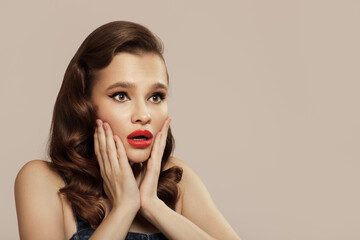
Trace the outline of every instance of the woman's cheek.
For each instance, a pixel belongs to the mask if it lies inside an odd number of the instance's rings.
[[[113,116],[107,116],[106,119],[108,123],[109,123],[113,133],[113,135],[117,135],[118,136],[123,140],[125,139],[126,141],[127,134],[129,134],[126,130],[126,126],[130,125],[129,124],[124,122],[124,119],[121,118],[121,116],[117,116],[111,115]]]
[[[168,116],[168,113],[167,108],[163,108],[165,109],[161,109],[161,111],[157,111],[154,116],[156,116],[156,127],[157,132],[161,131],[162,127],[166,120]]]

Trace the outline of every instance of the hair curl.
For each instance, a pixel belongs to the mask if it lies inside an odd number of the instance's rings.
[[[139,55],[146,53],[157,53],[163,60],[163,46],[160,39],[143,26],[138,24],[126,21],[116,21],[105,24],[94,30],[84,41],[70,62],[66,70],[60,90],[55,103],[50,131],[48,151],[51,161],[51,166],[66,179],[67,185],[60,190],[72,204],[77,215],[87,221],[92,226],[97,227],[105,216],[105,208],[100,200],[107,197],[103,189],[103,182],[94,150],[94,141],[93,137],[95,129],[96,110],[90,100],[90,95],[94,82],[94,74],[99,70],[109,65],[115,55],[121,52],[127,52]],[[174,208],[178,195],[177,183],[182,179],[182,169],[176,166],[163,171],[164,167],[173,151],[175,145],[173,136],[169,127],[164,153],[162,160],[157,193],[159,198],[166,203],[169,207]]]

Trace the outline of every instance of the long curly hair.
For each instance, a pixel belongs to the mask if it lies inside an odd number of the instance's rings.
[[[100,224],[105,215],[105,207],[100,200],[107,198],[103,188],[103,182],[94,150],[94,141],[93,137],[96,124],[96,110],[90,99],[91,90],[94,84],[94,76],[97,71],[109,65],[115,55],[121,52],[126,52],[139,55],[146,53],[156,53],[163,59],[163,46],[161,40],[145,27],[136,23],[125,21],[114,21],[101,26],[93,31],[84,41],[70,62],[66,70],[60,90],[55,103],[49,136],[48,151],[51,161],[50,166],[65,178],[67,185],[60,189],[60,193],[64,194],[71,203],[77,215],[88,222],[91,226],[96,227]],[[159,198],[167,204],[170,208],[174,208],[179,194],[177,184],[182,178],[182,168],[175,166],[164,171],[164,167],[173,151],[175,145],[171,130],[169,128],[162,161],[157,193]]]

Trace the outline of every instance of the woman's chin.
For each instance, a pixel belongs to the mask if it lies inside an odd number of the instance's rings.
[[[132,152],[127,154],[128,158],[131,163],[142,163],[149,159],[150,155],[151,154],[147,151],[140,151],[136,152]]]
[[[129,159],[129,160],[131,164],[138,163],[142,163],[146,161],[148,159],[144,158],[146,159]]]

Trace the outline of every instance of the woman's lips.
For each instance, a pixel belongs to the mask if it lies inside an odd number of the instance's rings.
[[[127,140],[129,144],[135,147],[139,147],[142,148],[147,147],[151,145],[153,136],[151,132],[147,130],[141,130],[140,129],[136,130],[127,136]]]

